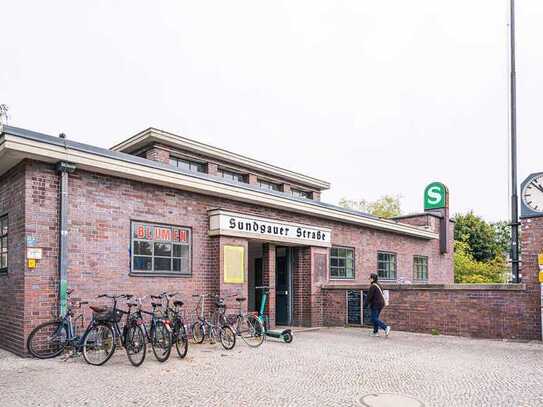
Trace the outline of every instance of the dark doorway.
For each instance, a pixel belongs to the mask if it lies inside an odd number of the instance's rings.
[[[290,249],[286,247],[277,247],[276,250],[276,324],[281,325],[290,325],[290,297],[291,293],[290,284]]]

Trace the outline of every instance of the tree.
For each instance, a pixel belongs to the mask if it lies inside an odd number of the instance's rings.
[[[472,255],[469,247],[466,242],[456,241],[454,255],[454,269],[455,283],[502,283],[507,282],[507,268],[505,258],[500,253],[492,260],[487,262],[483,262],[475,260]]]
[[[496,243],[499,251],[505,256],[510,253],[511,249],[511,227],[509,222],[505,221],[501,221],[492,224],[493,229],[494,227]]]
[[[0,125],[9,123],[8,122],[9,117],[8,112],[9,108],[8,107],[6,104],[0,104]]]
[[[400,201],[401,197],[400,195],[385,195],[375,201],[369,201],[362,199],[357,201],[348,199],[344,197],[340,199],[339,204],[342,207],[359,211],[383,218],[390,218],[401,215],[401,205]]]
[[[496,230],[492,225],[470,211],[465,214],[458,214],[453,218],[455,222],[455,230],[454,237],[456,241],[467,243],[466,251],[467,249],[475,261],[482,262],[488,262],[496,258],[498,254],[503,255],[503,241],[499,241]],[[504,239],[501,235],[499,239]]]

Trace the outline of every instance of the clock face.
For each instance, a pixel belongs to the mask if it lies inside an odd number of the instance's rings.
[[[543,213],[543,174],[538,174],[528,181],[524,188],[522,192],[522,199],[524,204],[533,211]]]

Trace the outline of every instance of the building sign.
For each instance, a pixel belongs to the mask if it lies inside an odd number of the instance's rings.
[[[445,185],[439,182],[434,182],[425,187],[424,198],[424,210],[433,209],[439,209],[447,207],[448,203],[448,191]]]
[[[42,259],[42,249],[40,248],[27,248],[27,259],[40,260]]]
[[[224,283],[244,284],[245,264],[245,252],[244,247],[240,246],[235,246],[225,245],[223,249],[224,251]]]
[[[180,228],[165,227],[154,225],[139,223],[135,225],[135,238],[142,240],[148,240],[170,242],[170,241],[177,242],[188,242],[188,231]]]
[[[247,215],[229,212],[221,210],[214,210],[210,212],[210,235],[219,235],[234,236],[265,240],[276,242],[285,242],[305,245],[327,247],[331,247],[331,230],[329,229],[287,222],[277,221],[272,219],[260,218]]]

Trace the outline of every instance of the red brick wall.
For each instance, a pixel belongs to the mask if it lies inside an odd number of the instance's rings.
[[[116,293],[129,292],[140,295],[165,291],[180,291],[188,309],[192,309],[196,302],[191,294],[203,292],[219,292],[219,274],[218,239],[208,237],[209,223],[208,210],[219,207],[270,218],[325,227],[333,229],[332,242],[339,245],[354,246],[356,250],[356,279],[352,282],[366,281],[368,274],[376,270],[377,249],[397,251],[399,260],[399,275],[411,275],[412,254],[427,254],[430,259],[430,280],[452,282],[451,260],[438,254],[438,240],[430,241],[362,228],[303,215],[182,191],[77,170],[69,176],[69,254],[68,285],[75,289],[74,296],[97,304],[96,295],[105,292]],[[26,168],[24,201],[26,205],[25,233],[36,238],[44,251],[44,258],[39,263],[37,269],[26,273],[24,335],[26,336],[35,325],[48,319],[57,306],[58,267],[57,262],[58,240],[58,177],[52,165],[28,161]],[[192,227],[192,277],[147,277],[130,275],[130,219],[135,220]],[[318,315],[311,316],[311,311],[304,310],[298,318],[302,324],[310,324],[312,319],[319,320]],[[1,346],[22,349],[20,337],[0,342]],[[308,261],[309,249],[299,249],[305,252],[300,259],[302,263]],[[22,234],[10,242],[20,245],[25,241]],[[19,254],[15,257],[22,264],[24,257]]]
[[[8,213],[8,273],[0,273],[0,346],[16,353],[23,353],[24,325],[25,318],[29,318],[28,312],[25,316],[24,300],[25,290],[24,268],[25,249],[25,181],[24,164],[20,164],[0,178],[0,216]]]
[[[543,218],[535,218],[522,220],[521,246],[522,250],[522,286],[489,286],[485,289],[477,287],[458,289],[461,285],[450,287],[422,288],[406,287],[402,289],[390,289],[390,306],[383,311],[382,318],[396,329],[400,330],[429,333],[436,329],[440,334],[505,339],[541,339],[541,318],[540,285],[538,281],[538,273],[537,254],[543,251]],[[344,325],[346,320],[346,289],[324,289],[324,299],[325,325],[336,326]]]

